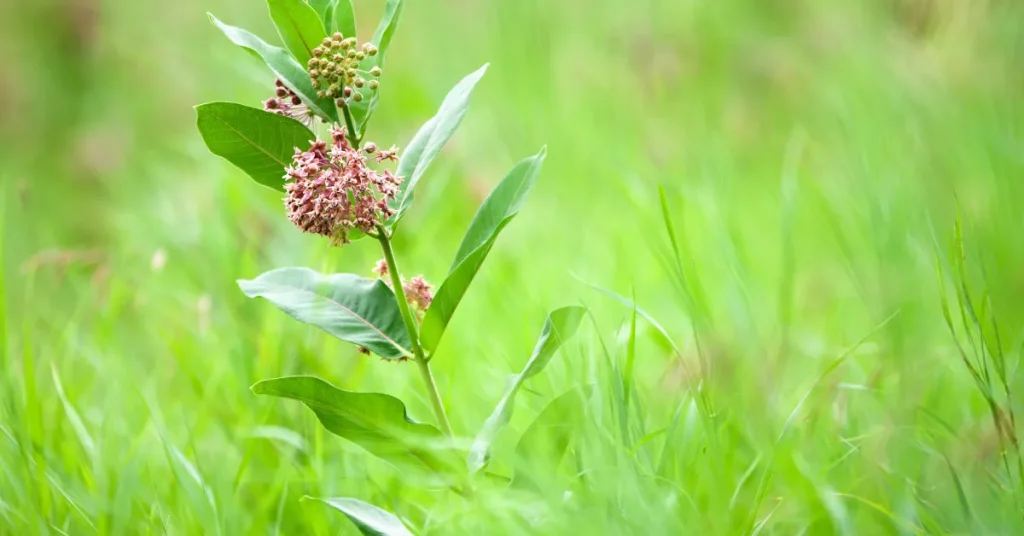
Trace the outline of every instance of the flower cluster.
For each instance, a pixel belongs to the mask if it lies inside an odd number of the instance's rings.
[[[432,290],[432,286],[426,282],[422,275],[418,275],[409,280],[403,280],[402,286],[409,304],[417,309],[419,313],[424,312],[430,305],[433,299]],[[386,284],[391,285],[389,269],[385,259],[380,259],[374,267],[373,271],[380,279],[384,280]]]
[[[275,81],[275,96],[264,101],[264,110],[298,120],[308,127],[312,128],[316,115],[309,109],[293,91],[286,87],[280,79]]]
[[[326,38],[312,52],[313,56],[307,63],[308,72],[314,88],[318,89],[318,97],[323,98],[334,98],[338,106],[344,106],[350,100],[360,102],[364,98],[359,89],[367,87],[372,91],[376,91],[380,82],[376,79],[382,74],[379,66],[374,65],[368,71],[360,69],[360,64],[378,53],[378,49],[371,43],[358,44],[355,37],[344,38],[342,34],[337,32]],[[369,79],[363,76],[368,75]]]
[[[292,164],[286,170],[286,196],[284,200],[289,219],[303,231],[330,237],[332,246],[348,243],[348,234],[353,228],[369,234],[376,232],[376,227],[393,215],[395,211],[387,205],[398,193],[401,179],[387,170],[379,172],[367,166],[368,155],[376,154],[378,164],[386,160],[397,161],[396,150],[380,151],[369,143],[362,153],[347,142],[345,128],[336,127],[331,130],[332,144],[317,139],[306,152],[296,149]]]

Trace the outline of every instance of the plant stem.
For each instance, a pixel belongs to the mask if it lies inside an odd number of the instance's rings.
[[[347,104],[342,106],[343,115],[345,120],[348,140],[354,149],[359,149],[359,142],[351,113]]]
[[[416,322],[409,307],[402,284],[401,278],[386,229],[378,225],[377,238],[381,244],[402,318],[411,341],[415,362],[418,367],[427,390],[439,426],[446,435],[452,435],[451,427],[448,419],[429,365],[419,341]]]

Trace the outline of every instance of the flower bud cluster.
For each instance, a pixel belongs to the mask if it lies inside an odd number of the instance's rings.
[[[359,90],[366,87],[375,92],[379,86],[378,79],[382,72],[379,66],[374,65],[368,70],[361,69],[361,64],[379,53],[377,47],[368,42],[358,46],[355,36],[346,38],[340,33],[336,32],[330,37],[325,38],[320,45],[313,49],[313,57],[307,62],[307,69],[314,88],[318,90],[318,98],[333,98],[338,106],[345,106],[349,101],[360,102],[364,97]]]

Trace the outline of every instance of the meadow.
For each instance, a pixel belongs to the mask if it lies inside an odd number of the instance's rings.
[[[490,61],[461,128],[425,176],[395,249],[409,271],[441,280],[479,203],[515,162],[546,145],[548,157],[530,198],[490,253],[431,361],[456,436],[471,438],[529,356],[548,311],[569,304],[590,309],[580,331],[520,394],[511,424],[499,435],[490,473],[527,476],[465,495],[413,486],[395,469],[325,431],[302,404],[256,396],[249,387],[260,379],[291,374],[317,374],[344,390],[385,392],[404,399],[415,420],[433,419],[414,366],[374,359],[241,293],[236,282],[285,265],[370,275],[380,253],[367,240],[339,249],[298,231],[285,218],[280,197],[205,150],[192,106],[217,99],[258,105],[273,89],[273,75],[210,26],[206,12],[277,42],[263,1],[183,0],[176,1],[48,0],[0,5],[0,433],[0,534],[359,534],[345,516],[305,497],[351,496],[386,509],[428,534],[1012,534],[1024,533],[1024,475],[1014,414],[1021,410],[1024,314],[1024,5],[1011,1],[878,0],[860,1],[409,1],[390,51],[381,104],[368,136],[382,146],[405,145],[459,78]],[[550,439],[568,442],[566,455],[553,459],[517,457],[521,435],[551,401],[577,386],[587,395],[584,406],[549,428]],[[383,1],[356,0],[359,33],[373,32]]]

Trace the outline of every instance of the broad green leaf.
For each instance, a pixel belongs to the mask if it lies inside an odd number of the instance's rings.
[[[546,149],[542,148],[538,154],[520,161],[491,193],[478,210],[459,248],[448,275],[439,288],[423,320],[420,343],[429,351],[435,349],[457,307],[479,269],[501,230],[515,217],[533,185],[546,154]]]
[[[578,419],[578,415],[582,413],[583,403],[593,389],[591,385],[583,387],[575,387],[557,397],[548,404],[522,434],[516,448],[516,456],[523,466],[534,470],[557,466],[568,446]],[[527,475],[522,475],[517,471],[516,482],[520,483],[528,479]]]
[[[483,468],[488,462],[490,447],[500,430],[507,425],[512,415],[516,395],[525,380],[538,374],[544,369],[558,349],[575,334],[586,310],[580,306],[567,306],[552,311],[548,316],[531,357],[522,372],[512,377],[508,389],[477,435],[469,452],[468,463],[470,471],[475,472]]]
[[[302,0],[267,0],[270,15],[284,44],[301,66],[305,65],[313,54],[313,49],[320,45],[327,34],[321,16],[314,7]]]
[[[296,320],[313,325],[344,341],[359,345],[386,359],[400,359],[411,355],[411,343],[403,323],[396,298],[391,289],[381,280],[364,278],[351,274],[322,275],[308,268],[291,267],[276,269],[262,274],[253,280],[242,280],[238,282],[244,294],[252,298],[263,297]]]
[[[331,32],[336,31],[341,32],[345,38],[357,36],[354,10],[351,0],[332,0],[328,11],[328,15],[324,22],[332,26]]]
[[[377,55],[368,58],[361,65],[361,69],[368,71],[375,66],[384,67],[385,57],[399,22],[404,5],[404,0],[387,0],[382,17],[371,41],[378,49]],[[370,91],[367,86],[360,90],[364,97],[361,102],[352,102],[349,106],[360,138],[365,131],[368,121],[375,109],[379,100],[379,91]]]
[[[400,519],[393,514],[375,506],[355,499],[342,497],[328,498],[316,498],[308,496],[304,498],[324,503],[343,513],[355,524],[362,534],[369,536],[412,536],[411,532],[407,529]]]
[[[235,44],[246,49],[262,59],[265,63],[286,86],[298,95],[307,106],[318,115],[331,123],[340,123],[337,109],[332,99],[317,97],[317,92],[312,86],[312,82],[303,65],[301,65],[284,49],[270,45],[251,33],[236,27],[224,24],[209,13],[210,20]]]
[[[488,65],[485,65],[468,75],[452,88],[445,98],[435,116],[425,123],[405,148],[397,170],[397,175],[404,178],[402,188],[397,201],[396,212],[389,222],[390,227],[395,225],[413,202],[413,190],[429,166],[458,127],[467,111],[470,95],[475,86],[485,73]]]
[[[224,158],[245,172],[258,183],[278,191],[284,191],[284,168],[290,164],[296,147],[305,149],[315,136],[309,129],[294,119],[234,103],[215,102],[197,106],[197,126],[205,143],[212,153]]]
[[[404,471],[441,475],[450,472],[453,467],[452,451],[447,439],[438,429],[430,425],[416,422],[408,417],[404,403],[396,397],[380,393],[359,393],[342,390],[319,378],[308,376],[293,376],[260,381],[251,387],[253,393],[297,400],[312,410],[326,430],[359,446],[371,454]]]

